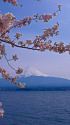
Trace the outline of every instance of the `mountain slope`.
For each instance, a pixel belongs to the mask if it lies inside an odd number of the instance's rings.
[[[28,77],[23,77],[19,78],[18,82],[19,81],[22,83],[26,83],[25,89],[26,88],[41,88],[54,87],[70,87],[70,80],[64,79],[62,78],[50,77],[36,76],[32,76]],[[8,81],[3,78],[1,79],[0,80],[0,88],[4,88],[8,87],[9,88],[16,87],[13,83],[9,83],[9,81]]]
[[[64,79],[62,78],[50,77],[36,76],[29,76],[31,77],[23,78],[21,79],[20,77],[19,82],[20,80],[23,84],[24,81],[26,83],[26,87],[32,88],[31,87],[33,88],[36,87],[36,88],[41,87],[70,87],[70,80]]]

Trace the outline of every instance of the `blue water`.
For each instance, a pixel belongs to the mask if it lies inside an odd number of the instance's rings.
[[[0,101],[2,101],[3,105],[2,107],[5,111],[4,116],[2,119],[0,116],[0,125],[70,125],[70,91],[0,91]]]

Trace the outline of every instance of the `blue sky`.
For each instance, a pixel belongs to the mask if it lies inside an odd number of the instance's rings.
[[[59,36],[51,38],[50,39],[54,41],[52,42],[58,42],[62,41],[66,44],[68,44],[70,41],[70,6],[70,2],[69,0],[63,1],[65,0],[56,0],[58,1],[52,0],[41,0],[41,2],[37,2],[36,0],[18,0],[18,1],[20,5],[23,4],[23,6],[22,8],[18,7],[15,7],[10,4],[6,3],[2,3],[4,2],[0,1],[0,10],[2,14],[9,12],[13,13],[13,15],[15,15],[17,19],[18,20],[28,16],[32,16],[37,13],[40,15],[44,13],[50,13],[50,14],[56,11],[57,9],[57,5],[60,4],[62,5],[62,11],[57,14],[57,17],[54,18],[47,23],[44,23],[40,21],[38,23],[32,22],[31,25],[17,29],[12,29],[11,32],[11,37],[13,40],[13,36],[17,33],[15,32],[19,32],[23,34],[23,38],[22,36],[21,40],[31,39],[34,40],[35,36],[37,35],[41,35],[43,32],[43,28],[51,27],[58,22],[59,24],[59,29],[60,33]],[[17,70],[17,67],[21,67],[23,68],[27,66],[32,66],[36,68],[42,72],[47,74],[50,76],[62,77],[65,78],[70,79],[70,56],[68,53],[68,52],[61,54],[60,54],[53,52],[48,51],[48,50],[44,52],[40,52],[28,50],[16,48],[14,46],[13,50],[10,45],[6,45],[7,56],[9,60],[12,56],[13,55],[17,54],[19,59],[17,62],[12,61],[10,62]],[[1,67],[7,68],[8,72],[14,73],[7,64],[6,60],[3,58],[0,62]]]

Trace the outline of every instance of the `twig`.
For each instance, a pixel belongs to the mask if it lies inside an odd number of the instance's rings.
[[[13,70],[18,71],[16,70],[12,67],[8,61],[8,60],[5,53],[4,55],[6,60],[8,64]]]

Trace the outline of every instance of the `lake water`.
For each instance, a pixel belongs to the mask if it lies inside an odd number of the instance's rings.
[[[70,125],[70,91],[0,91],[0,101],[2,101],[3,105],[2,107],[5,111],[4,116],[2,119],[0,116],[0,125]]]

